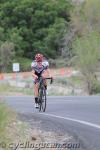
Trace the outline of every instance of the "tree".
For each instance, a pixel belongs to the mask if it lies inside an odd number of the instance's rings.
[[[100,59],[100,41],[99,34],[96,32],[92,32],[80,38],[76,38],[76,39],[73,44],[73,49],[77,56],[77,63],[80,68],[82,73],[83,73],[87,86],[87,87],[89,94],[92,94],[92,90],[94,83],[96,80],[96,75],[95,73],[97,69],[97,65]]]
[[[25,58],[33,59],[34,55],[38,52],[40,52],[44,54],[44,56],[55,59],[56,57],[61,56],[62,52],[63,44],[63,40],[65,35],[69,29],[70,19],[70,10],[72,9],[72,5],[70,1],[71,0],[18,0],[13,0],[15,1],[9,0],[1,0],[0,3],[0,43],[4,43],[7,41],[14,44],[14,46],[16,58],[18,61],[18,56]],[[3,64],[1,64],[2,68]]]
[[[98,66],[100,59],[100,45],[99,47],[100,39],[100,17],[99,12],[100,8],[100,4],[99,0],[85,0],[79,5],[75,6],[75,8],[71,15],[72,19],[72,25],[75,30],[76,30],[76,34],[74,38],[74,42],[72,43],[73,47],[73,52],[77,57],[77,59],[76,64],[79,65],[80,68],[82,73],[83,73],[85,81],[86,81],[87,87],[89,94],[92,94],[94,88],[97,87],[95,83],[97,83],[97,80],[95,72],[97,71]]]
[[[59,43],[61,43],[61,39],[62,39],[65,33],[65,29],[68,30],[68,28],[66,28],[66,24],[69,25],[70,19],[70,15],[69,13],[72,6],[69,0],[21,0],[17,0],[11,1],[13,0],[10,0],[6,1],[1,1],[0,8],[0,26],[5,29],[4,30],[5,37],[4,41],[8,40],[15,43],[15,51],[19,54],[21,51],[21,55],[26,57],[33,58],[33,56],[37,51],[37,50],[43,53],[44,55],[55,58],[56,55],[59,55],[59,50],[61,46]]]
[[[95,31],[100,32],[100,14],[99,16],[100,12],[100,1],[98,0],[85,0],[81,3],[83,4],[77,5],[79,6],[76,5],[73,10],[71,14],[71,17],[72,23],[74,27],[74,29],[75,27],[77,31],[77,35],[80,36],[81,36],[88,33],[88,32]]]
[[[7,41],[3,43],[0,45],[0,72],[5,72],[10,68],[11,68],[15,53],[14,50],[14,44],[10,42]]]

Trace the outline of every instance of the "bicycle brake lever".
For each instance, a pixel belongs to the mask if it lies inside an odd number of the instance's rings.
[[[51,77],[50,85],[51,84],[53,83],[53,78]]]

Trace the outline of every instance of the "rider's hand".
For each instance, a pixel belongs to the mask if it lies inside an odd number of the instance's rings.
[[[38,78],[37,74],[36,76],[35,74],[34,79],[37,80]]]

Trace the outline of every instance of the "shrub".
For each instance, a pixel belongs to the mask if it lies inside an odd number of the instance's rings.
[[[100,83],[99,82],[95,82],[92,87],[92,93],[95,94],[100,93]]]

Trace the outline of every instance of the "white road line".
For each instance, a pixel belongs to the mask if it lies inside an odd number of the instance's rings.
[[[62,119],[67,120],[68,120],[82,124],[90,126],[96,128],[100,129],[100,125],[94,124],[86,121],[80,120],[79,120],[72,118],[67,117],[59,116],[53,114],[41,113],[40,114],[47,116],[49,116]]]

